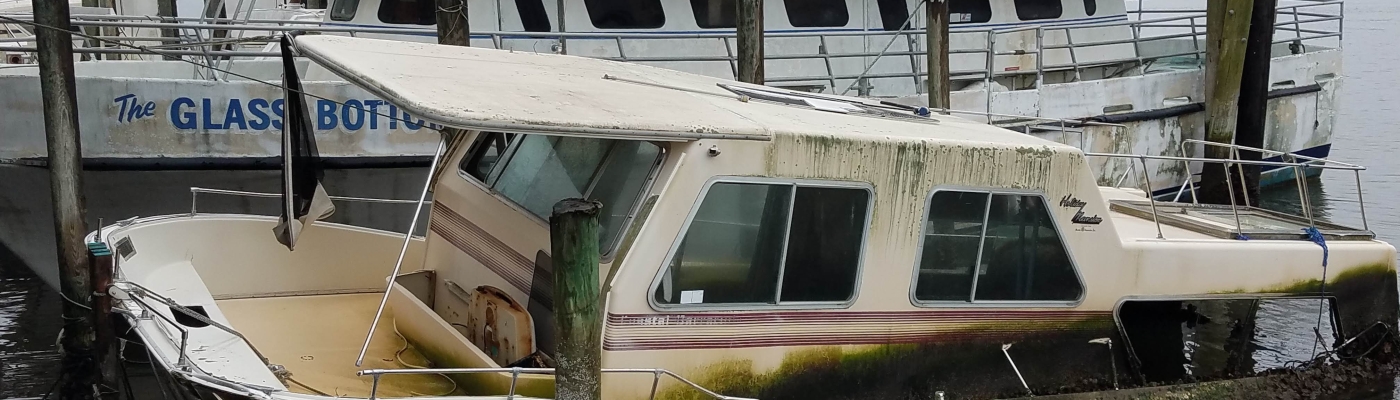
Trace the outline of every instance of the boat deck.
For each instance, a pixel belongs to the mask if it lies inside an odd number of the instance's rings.
[[[371,341],[362,366],[355,366],[355,361],[380,299],[380,293],[293,296],[218,300],[217,304],[235,328],[244,334],[271,363],[284,366],[291,374],[287,387],[297,393],[368,398],[372,380],[369,376],[357,376],[355,372],[365,369],[398,369],[428,365],[426,358],[406,343],[395,331],[394,317],[387,308]],[[393,397],[417,395],[441,395],[458,392],[457,385],[440,374],[386,376],[381,380],[378,392],[379,397]]]

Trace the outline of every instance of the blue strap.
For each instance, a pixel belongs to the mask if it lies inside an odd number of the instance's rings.
[[[1308,239],[1322,247],[1323,251],[1323,257],[1322,266],[1325,267],[1328,265],[1328,248],[1325,239],[1319,230],[1314,227],[1303,228],[1304,233],[1308,236]]]

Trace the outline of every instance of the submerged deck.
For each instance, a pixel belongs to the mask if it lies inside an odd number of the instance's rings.
[[[362,366],[356,367],[355,361],[380,299],[380,293],[293,296],[218,300],[217,304],[235,328],[244,334],[272,364],[283,365],[291,374],[287,387],[296,393],[365,398],[369,396],[372,379],[355,375],[358,370],[378,368],[393,369],[427,366],[427,359],[397,334],[391,309],[386,310],[374,335]],[[456,383],[440,375],[386,375],[380,382],[378,396],[393,397],[420,395],[441,395],[459,393]]]

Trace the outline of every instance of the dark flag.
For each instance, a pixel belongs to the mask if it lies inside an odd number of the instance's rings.
[[[293,250],[298,237],[304,228],[315,221],[326,218],[334,212],[334,206],[320,182],[324,175],[322,162],[317,153],[313,127],[302,90],[291,49],[291,41],[288,35],[281,37],[281,49],[284,72],[283,78],[285,111],[282,152],[283,174],[282,212],[279,223],[274,229],[278,241]]]

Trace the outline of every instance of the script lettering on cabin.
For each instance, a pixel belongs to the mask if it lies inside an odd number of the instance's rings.
[[[285,113],[283,98],[233,98],[225,99],[178,97],[169,100],[169,107],[158,107],[157,102],[143,99],[132,92],[112,99],[117,108],[116,121],[123,124],[150,118],[161,119],[156,115],[158,110],[167,111],[165,119],[173,129],[187,133],[244,133],[257,134],[267,131],[276,132],[282,130]],[[318,98],[312,109],[314,124],[318,134],[326,134],[338,131],[349,134],[364,133],[386,129],[390,132],[402,130],[408,133],[415,133],[425,127],[439,131],[443,126],[430,123],[380,99],[351,99],[341,102]]]
[[[1092,216],[1086,216],[1084,209],[1087,203],[1070,195],[1065,195],[1060,201],[1060,206],[1067,208],[1078,208],[1075,214],[1071,219],[1071,223],[1096,225],[1101,223],[1103,219],[1096,214]]]

